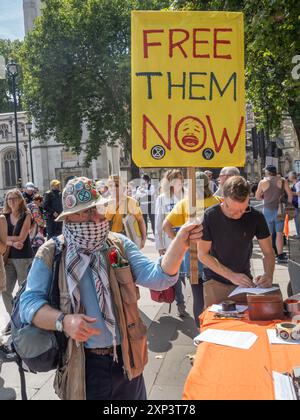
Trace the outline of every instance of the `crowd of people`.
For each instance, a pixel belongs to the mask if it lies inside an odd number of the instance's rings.
[[[139,185],[125,184],[119,175],[111,175],[108,180],[95,182],[83,177],[71,179],[62,191],[59,180],[51,180],[50,189],[42,197],[32,183],[27,183],[23,192],[14,189],[7,192],[0,218],[0,274],[0,289],[7,312],[11,315],[13,293],[16,283],[20,285],[27,279],[27,287],[21,298],[21,321],[46,330],[64,331],[70,342],[66,365],[58,375],[66,375],[55,391],[64,399],[146,399],[146,393],[142,372],[147,361],[146,330],[138,311],[136,285],[159,291],[175,285],[175,297],[179,317],[188,316],[182,288],[189,276],[189,245],[195,241],[198,251],[198,283],[192,285],[194,323],[199,327],[199,315],[210,305],[224,300],[236,286],[251,287],[257,286],[268,287],[272,285],[275,265],[275,248],[278,263],[284,263],[286,259],[283,249],[283,224],[277,213],[283,199],[295,208],[295,224],[299,236],[299,216],[300,184],[295,173],[290,173],[288,179],[278,176],[276,168],[270,165],[265,168],[265,176],[257,185],[256,200],[263,200],[263,213],[252,207],[250,201],[251,187],[234,166],[221,169],[218,182],[214,180],[212,171],[196,172],[196,214],[203,218],[190,221],[190,211],[183,171],[176,169],[166,170],[158,191],[148,175],[143,175]],[[58,270],[59,284],[65,296],[60,309],[52,308],[47,300],[47,292],[52,276],[53,262],[57,247],[63,250],[63,270]],[[258,241],[263,256],[264,274],[254,279],[250,267],[254,236]],[[159,259],[151,262],[142,252],[151,226]],[[136,231],[136,237],[129,235],[125,225],[129,214]],[[76,387],[71,385],[74,378],[81,378]],[[112,254],[118,257],[109,266]],[[272,245],[272,235],[275,235],[276,243]],[[9,332],[9,324],[4,332]]]

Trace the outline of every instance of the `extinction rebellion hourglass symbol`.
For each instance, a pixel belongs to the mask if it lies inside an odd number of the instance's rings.
[[[157,145],[151,149],[151,154],[152,158],[156,159],[157,160],[161,160],[165,155],[165,148],[161,146]]]

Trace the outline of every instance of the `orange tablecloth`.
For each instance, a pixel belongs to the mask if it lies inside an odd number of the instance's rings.
[[[256,343],[248,350],[243,350],[207,343],[201,343],[198,347],[194,364],[187,378],[184,389],[183,400],[227,400],[231,399],[238,400],[275,400],[272,378],[272,371],[285,372],[291,372],[293,367],[300,366],[300,345],[270,345],[268,339],[266,330],[272,328],[279,321],[263,322],[252,322],[248,320],[213,320],[213,313],[206,311],[200,316],[201,332],[209,328],[238,331],[253,332],[258,336]]]

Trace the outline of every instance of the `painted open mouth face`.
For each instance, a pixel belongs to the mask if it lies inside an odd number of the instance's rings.
[[[175,139],[179,148],[184,151],[192,153],[200,150],[204,145],[206,141],[206,131],[205,127],[201,121],[197,117],[188,116],[179,121],[176,126],[175,131]]]
[[[187,146],[192,148],[198,146],[199,142],[198,138],[194,135],[189,133],[189,134],[183,137],[182,140],[183,145]]]

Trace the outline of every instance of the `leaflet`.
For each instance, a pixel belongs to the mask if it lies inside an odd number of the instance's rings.
[[[274,390],[275,392],[275,400],[297,400],[297,398],[292,379],[290,376],[286,375],[273,371]]]
[[[231,347],[242,349],[250,349],[256,341],[258,337],[253,333],[249,332],[245,332],[222,330],[212,329],[208,329],[194,338],[194,342],[197,346],[201,342],[205,342]]]
[[[279,287],[263,288],[258,287],[250,288],[244,288],[240,286],[239,286],[227,297],[232,297],[241,294],[248,294],[246,293],[258,295],[266,293],[271,293],[269,292],[275,291],[279,289]]]

